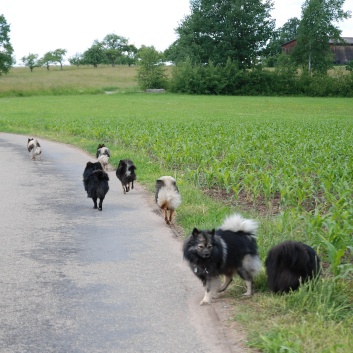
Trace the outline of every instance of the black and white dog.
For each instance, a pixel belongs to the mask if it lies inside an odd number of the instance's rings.
[[[231,282],[234,275],[238,274],[246,282],[247,288],[245,295],[249,296],[253,294],[253,280],[255,275],[261,270],[262,266],[257,250],[256,237],[257,223],[252,220],[243,218],[239,213],[226,218],[220,229],[204,230],[200,230],[194,228],[191,235],[185,240],[183,248],[183,254],[193,272],[202,282],[205,288],[205,294],[200,304],[210,304],[213,298],[217,298],[218,293],[225,291]],[[220,275],[225,277],[224,283],[221,285]]]
[[[167,224],[171,224],[172,222],[175,211],[181,204],[181,197],[178,188],[176,184],[176,180],[170,176],[163,176],[156,180],[155,189],[155,200],[158,206],[163,210],[164,214],[164,218]],[[167,215],[169,210],[169,216]]]
[[[87,197],[92,198],[94,205],[94,209],[99,209],[97,210],[102,211],[102,207],[103,201],[109,189],[109,177],[107,173],[103,170],[100,162],[93,163],[88,161],[83,174],[83,179],[84,187],[87,193]],[[97,199],[99,199],[99,205],[97,205]]]
[[[120,160],[118,167],[116,171],[116,175],[117,177],[121,182],[124,194],[134,188],[134,184],[133,184],[136,179],[136,175],[135,170],[137,169],[133,162],[129,159],[124,159],[126,160]]]
[[[295,241],[285,241],[270,249],[270,250],[265,261],[269,289],[276,293],[286,293],[292,290],[296,290],[303,283],[319,274],[320,270],[320,260],[313,248],[303,243]]]
[[[33,138],[28,138],[27,147],[28,151],[30,154],[32,160],[35,160],[36,156],[40,156],[38,157],[41,158],[42,149],[37,139]]]
[[[110,156],[110,151],[106,146],[105,148],[105,144],[99,144],[97,148],[96,157],[101,164],[104,171],[107,171],[108,169],[109,160]]]

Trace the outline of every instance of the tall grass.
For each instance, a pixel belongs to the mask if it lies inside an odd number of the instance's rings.
[[[226,214],[236,211],[260,220],[258,240],[260,255],[263,260],[271,246],[285,239],[301,240],[315,247],[324,264],[323,275],[314,286],[311,282],[289,296],[275,296],[268,293],[264,272],[256,281],[257,294],[252,301],[240,299],[239,281],[228,292],[241,310],[237,317],[247,328],[251,339],[250,344],[266,352],[350,352],[349,339],[352,339],[352,310],[353,296],[352,281],[353,187],[352,178],[353,154],[351,146],[353,130],[353,100],[338,98],[213,97],[161,94],[133,93],[126,94],[42,96],[19,98],[4,97],[0,99],[0,130],[38,136],[75,144],[94,154],[97,144],[104,142],[112,151],[111,163],[116,167],[120,158],[131,157],[138,166],[138,180],[152,192],[155,179],[163,174],[171,174],[177,178],[184,199],[177,215],[177,221],[187,235],[194,226],[202,228],[218,226]],[[100,83],[101,87],[113,86],[109,80]]]
[[[0,97],[11,96],[55,95],[82,94],[95,94],[107,92],[117,92],[135,91],[139,89],[135,78],[136,74],[136,67],[118,66],[114,67],[106,66],[95,68],[91,66],[81,66],[78,68],[74,66],[64,66],[62,71],[58,66],[52,66],[48,71],[45,67],[35,68],[32,73],[28,68],[23,67],[11,69],[8,75],[0,77]]]

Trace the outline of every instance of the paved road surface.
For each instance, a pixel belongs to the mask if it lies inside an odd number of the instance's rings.
[[[104,202],[102,212],[93,209],[93,201],[86,197],[82,182],[82,174],[86,162],[94,158],[75,148],[41,139],[43,153],[41,161],[31,161],[26,148],[27,136],[0,133],[0,153],[1,157],[0,180],[0,242],[0,352],[22,353],[74,353],[155,352],[182,353],[205,352],[209,353],[245,351],[221,324],[228,311],[224,302],[214,306],[198,306],[203,294],[202,286],[183,260],[181,250],[182,242],[164,222],[153,202],[153,195],[148,195],[138,183],[133,191],[125,195],[113,170],[109,171],[110,189]]]

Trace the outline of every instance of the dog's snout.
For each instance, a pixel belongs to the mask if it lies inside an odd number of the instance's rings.
[[[210,253],[207,249],[206,252],[205,250],[203,254],[204,258],[209,258],[210,257]]]

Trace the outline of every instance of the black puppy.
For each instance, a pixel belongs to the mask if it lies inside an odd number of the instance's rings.
[[[122,185],[124,194],[130,190],[130,183],[131,185],[131,189],[135,188],[134,187],[133,183],[136,179],[136,175],[135,173],[136,167],[132,161],[128,159],[124,159],[126,160],[120,160],[116,173],[117,178],[120,180]]]
[[[271,248],[265,261],[265,265],[268,279],[268,285],[271,291],[278,293],[287,293],[291,290],[296,290],[303,283],[319,274],[320,266],[320,260],[313,248],[303,243],[295,241],[285,241]]]
[[[93,162],[87,162],[87,164],[83,174],[83,181],[85,190],[87,193],[87,197],[92,198],[94,203],[94,209],[98,209],[98,210],[102,211],[102,204],[105,197],[109,189],[109,183],[108,185],[109,178],[108,174],[103,171],[101,163],[99,162],[91,163]],[[99,204],[97,207],[97,200],[99,197]]]

